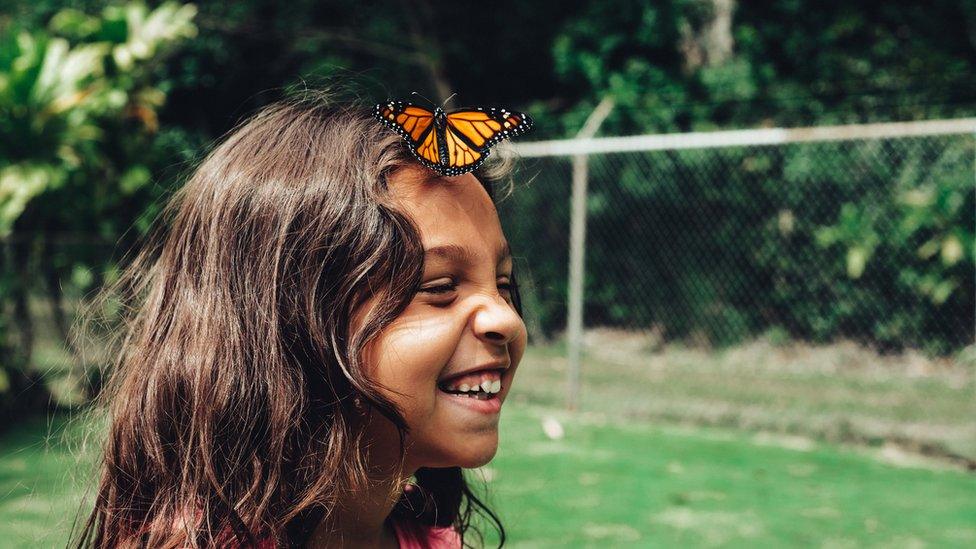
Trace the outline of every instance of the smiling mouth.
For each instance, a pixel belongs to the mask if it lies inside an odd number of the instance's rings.
[[[455,396],[480,400],[491,400],[497,398],[501,390],[501,376],[499,372],[485,372],[459,377],[441,382],[437,386],[439,390],[450,395]]]

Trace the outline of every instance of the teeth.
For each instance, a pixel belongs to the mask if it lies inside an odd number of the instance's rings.
[[[444,389],[452,391],[466,393],[470,393],[470,396],[485,394],[495,394],[500,392],[501,388],[501,380],[495,380],[485,379],[479,384],[470,385],[466,383],[462,383],[456,386],[449,386]]]

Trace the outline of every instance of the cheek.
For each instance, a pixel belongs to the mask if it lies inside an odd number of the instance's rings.
[[[436,388],[436,381],[454,354],[457,344],[456,328],[447,320],[405,318],[397,321],[386,329],[370,347],[366,357],[370,378],[392,390],[404,393],[400,395],[384,390],[385,395],[401,406],[405,413],[424,407],[425,403],[433,400]]]

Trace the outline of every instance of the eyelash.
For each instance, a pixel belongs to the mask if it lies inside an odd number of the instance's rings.
[[[457,285],[456,283],[436,286],[427,288],[423,288],[418,291],[438,295],[443,294],[456,289]],[[517,285],[513,283],[501,283],[499,286],[509,291],[513,291]]]

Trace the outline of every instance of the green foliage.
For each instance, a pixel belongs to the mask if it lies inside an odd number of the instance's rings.
[[[31,199],[46,192],[56,192],[73,179],[83,179],[86,186],[114,169],[113,151],[99,150],[113,138],[126,140],[157,129],[155,110],[163,103],[164,93],[147,82],[146,64],[174,42],[195,35],[195,28],[190,22],[196,10],[192,5],[164,4],[151,12],[142,4],[105,7],[101,18],[91,17],[72,9],[64,10],[52,17],[47,31],[12,28],[4,33],[0,46],[0,131],[6,137],[0,148],[0,236],[7,236]],[[122,189],[128,195],[148,179],[145,165],[126,166]],[[120,119],[137,119],[141,124],[120,135],[107,135]],[[77,199],[90,202],[91,193],[77,187]],[[99,214],[96,205],[88,214]],[[114,182],[104,189],[109,192]]]
[[[976,97],[974,85],[971,27],[976,17],[976,4],[939,0],[922,4],[905,0],[875,4],[834,2],[815,4],[803,1],[735,2],[727,27],[716,23],[719,32],[732,40],[729,52],[713,41],[714,2],[676,0],[648,3],[613,0],[582,4],[580,13],[567,21],[552,43],[552,56],[561,91],[578,95],[569,108],[557,110],[563,137],[576,132],[591,109],[603,96],[614,96],[619,107],[602,128],[607,136],[766,125],[799,126],[850,122],[970,116]]]
[[[664,327],[668,338],[722,346],[733,344],[776,327],[792,338],[824,342],[849,337],[887,349],[918,348],[937,354],[951,353],[971,342],[976,302],[972,282],[975,278],[972,166],[976,145],[971,137],[966,135],[887,140],[598,155],[589,160],[589,196],[586,241],[586,321],[590,326]],[[569,162],[561,159],[527,166],[521,177],[538,176],[527,195],[542,197],[539,203],[524,198],[501,215],[511,221],[507,230],[528,256],[547,259],[532,261],[542,304],[540,324],[548,336],[563,330],[568,232]]]
[[[4,246],[5,261],[0,266],[0,300],[14,302],[18,317],[7,323],[23,333],[23,357],[30,359],[31,319],[25,305],[39,288],[35,277],[45,280],[56,306],[61,307],[62,279],[68,289],[82,291],[98,283],[109,262],[108,247],[74,246],[59,248],[67,231],[84,238],[99,237],[110,243],[116,243],[137,217],[152,209],[160,191],[146,192],[153,175],[149,164],[156,160],[157,112],[166,98],[154,66],[179,43],[197,34],[192,20],[197,8],[168,1],[152,9],[136,2],[106,6],[98,17],[70,8],[53,13],[45,28],[32,28],[15,21],[5,23],[0,38],[0,147],[0,239]],[[12,355],[2,362],[8,376],[23,366]]]

